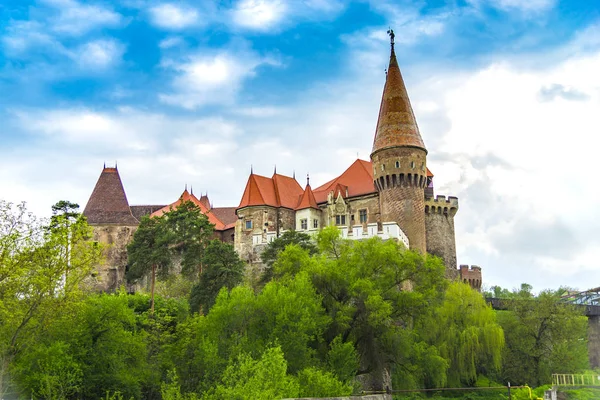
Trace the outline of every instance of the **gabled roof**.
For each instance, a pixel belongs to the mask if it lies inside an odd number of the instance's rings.
[[[315,197],[310,185],[307,182],[304,192],[300,198],[296,210],[300,210],[308,208],[313,208],[318,210],[319,208],[315,199]]]
[[[93,225],[111,224],[130,225],[136,226],[140,223],[132,214],[127,199],[117,168],[108,168],[104,167],[93,191],[84,210],[83,214],[87,217],[88,222]]]
[[[384,88],[372,151],[372,154],[382,149],[396,147],[417,147],[427,151],[421,136],[408,95],[398,64],[395,53],[394,48],[392,43],[389,67],[387,71],[386,82]]]
[[[291,209],[295,209],[298,203],[298,199],[305,192],[294,178],[275,173],[272,178],[262,176],[251,173],[238,208],[239,209],[244,207],[265,205],[275,207],[283,207]]]
[[[201,212],[206,215],[210,223],[214,224],[214,230],[221,230],[225,229],[226,224],[221,220],[210,210],[194,195],[189,193],[187,187],[179,198],[179,199],[172,203],[152,213],[149,217],[161,216],[168,212],[172,209],[176,209],[178,206],[187,201],[190,201],[200,208]]]
[[[326,202],[329,192],[334,192],[334,198],[341,192],[343,198],[368,194],[377,192],[373,182],[373,178],[372,163],[368,161],[357,159],[349,168],[336,178],[313,190],[314,195],[317,203],[321,203]]]

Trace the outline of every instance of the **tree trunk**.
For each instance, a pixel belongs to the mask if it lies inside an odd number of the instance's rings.
[[[156,266],[154,263],[152,266],[151,285],[151,307],[150,311],[152,316],[154,313],[154,294],[155,290],[156,270]]]

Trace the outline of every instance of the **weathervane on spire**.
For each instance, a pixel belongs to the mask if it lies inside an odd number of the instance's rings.
[[[391,47],[393,51],[394,47],[395,41],[394,43],[395,36],[394,32],[390,27],[387,32],[387,33],[390,37]]]

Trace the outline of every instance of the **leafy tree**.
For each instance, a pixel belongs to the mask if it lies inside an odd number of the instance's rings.
[[[126,276],[130,280],[136,280],[150,274],[151,280],[151,311],[153,313],[154,295],[157,276],[163,279],[167,277],[173,266],[180,266],[183,273],[195,281],[201,274],[204,249],[213,233],[213,225],[209,223],[208,219],[194,203],[186,201],[163,215],[150,218],[143,217],[132,241],[127,247],[129,269]]]
[[[128,280],[135,280],[143,277],[150,273],[151,275],[151,313],[154,313],[154,292],[157,273],[163,276],[167,275],[172,265],[172,259],[169,253],[169,246],[171,242],[171,237],[167,229],[166,220],[164,216],[151,218],[147,216],[143,216],[131,242],[127,247],[128,261],[128,269],[126,275]]]
[[[132,309],[128,307],[129,298],[126,294],[110,295],[90,295],[83,300],[69,303],[61,309],[61,313],[46,322],[44,334],[22,351],[16,359],[14,367],[15,377],[24,391],[33,396],[37,395],[47,398],[68,398],[97,399],[99,395],[108,391],[121,393],[127,398],[132,397],[139,398],[148,375],[146,333],[136,329],[136,317]]]
[[[315,254],[318,250],[311,236],[305,233],[300,232],[293,230],[285,232],[280,236],[269,243],[261,254],[261,260],[266,266],[265,270],[261,276],[260,283],[264,285],[273,278],[273,272],[272,268],[279,255],[285,250],[287,246],[294,244],[307,251],[309,255]]]
[[[208,399],[267,400],[298,397],[299,391],[299,385],[296,379],[287,375],[287,364],[280,347],[267,348],[258,360],[254,360],[249,355],[241,354],[235,362],[228,366],[223,375],[223,383],[216,386],[214,392],[206,398]]]
[[[84,218],[71,213],[69,217],[72,221],[68,224],[46,224],[27,212],[25,204],[16,205],[0,201],[0,395],[7,389],[4,381],[11,361],[29,345],[36,342],[38,334],[44,325],[44,321],[59,313],[60,308],[68,304],[79,290],[81,284],[101,258],[101,247],[89,240],[90,232]],[[68,238],[68,247],[65,246],[65,238]]]
[[[551,382],[551,373],[574,373],[588,367],[587,343],[587,319],[575,306],[560,302],[560,292],[545,290],[534,298],[528,290],[516,292],[512,300],[508,301],[508,311],[498,311],[499,321],[505,333],[506,343],[502,375],[504,380],[516,384],[527,384],[535,386]]]
[[[431,315],[417,319],[418,330],[430,345],[437,347],[439,354],[448,362],[447,383],[449,387],[458,387],[464,385],[473,385],[480,374],[484,375],[499,371],[501,367],[501,357],[504,344],[504,337],[502,329],[496,321],[496,314],[480,294],[465,283],[459,282],[453,282],[446,291],[444,301]]]
[[[193,310],[199,310],[201,306],[204,312],[208,312],[212,306],[221,288],[225,287],[231,289],[242,282],[245,264],[239,257],[232,245],[220,241],[215,239],[209,242],[204,250],[204,254],[202,258],[203,269],[198,283],[192,289],[190,297],[190,308]]]
[[[179,205],[163,215],[166,221],[165,227],[167,231],[170,252],[177,258],[181,266],[182,273],[196,279],[202,274],[202,262],[204,254],[204,250],[212,237],[214,232],[214,225],[210,223],[206,215],[203,214],[200,208],[190,201],[185,201]]]

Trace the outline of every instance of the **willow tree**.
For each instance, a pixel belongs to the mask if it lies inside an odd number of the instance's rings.
[[[443,303],[429,314],[417,319],[417,331],[431,345],[436,347],[441,355],[447,362],[447,385],[451,387],[474,384],[479,374],[485,375],[500,372],[502,352],[504,345],[504,335],[502,329],[496,320],[496,314],[480,293],[472,289],[467,284],[460,282],[451,283],[446,291]]]

